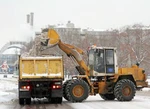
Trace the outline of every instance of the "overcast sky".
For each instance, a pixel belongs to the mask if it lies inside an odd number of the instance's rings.
[[[69,20],[74,23],[76,27],[98,29],[103,30],[113,28],[119,28],[125,25],[131,25],[135,23],[141,23],[145,25],[150,25],[150,0],[0,0],[0,33],[1,37],[0,44],[0,48],[7,42],[11,40],[29,40],[31,36],[32,32],[32,28],[30,28],[30,26],[26,24],[26,15],[30,13],[30,12],[34,12],[34,28],[41,28],[49,24],[67,23],[68,19]]]

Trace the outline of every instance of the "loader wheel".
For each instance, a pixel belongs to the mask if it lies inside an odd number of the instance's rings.
[[[67,84],[66,88],[65,92],[66,90],[66,95],[69,101],[74,102],[81,102],[86,99],[89,95],[89,91],[90,91],[88,84],[83,80],[79,79],[75,79],[74,81],[73,79]]]
[[[101,98],[105,100],[114,100],[115,98],[114,94],[100,94]]]
[[[130,101],[134,98],[136,90],[134,83],[130,80],[126,79],[121,79],[123,80],[118,81],[114,88],[114,94],[117,99],[117,100],[122,101]]]
[[[66,83],[63,84],[63,97],[67,100],[69,101],[67,97],[66,91],[65,91],[67,84],[72,80],[68,80],[64,82]]]

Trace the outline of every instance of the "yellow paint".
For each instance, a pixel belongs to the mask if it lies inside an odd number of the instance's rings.
[[[59,41],[59,36],[55,30],[51,29],[49,29],[48,34],[48,38],[50,39],[49,42],[50,45],[54,45],[58,43]]]
[[[104,81],[100,82],[99,81],[98,85],[99,89],[98,92],[100,94],[104,94],[106,91],[106,82],[102,82]]]
[[[143,69],[138,67],[139,66],[134,65],[130,68],[119,68],[118,73],[120,75],[132,75],[135,81],[137,80],[140,81],[147,79],[145,77],[145,74],[141,71],[143,71]]]
[[[39,78],[43,77],[50,78],[63,78],[64,76],[63,66],[63,62],[62,58],[57,58],[55,59],[56,58],[49,59],[51,58],[46,59],[46,58],[41,59],[43,58],[37,59],[36,58],[34,59],[35,58],[29,59],[31,58],[27,59],[29,58],[23,59],[25,58],[20,58],[20,63],[19,67],[20,71],[20,79],[25,78]]]

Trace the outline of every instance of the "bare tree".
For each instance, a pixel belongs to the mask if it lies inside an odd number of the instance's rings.
[[[128,26],[128,28],[127,28],[122,31],[120,31],[119,36],[118,35],[117,40],[119,43],[118,49],[119,53],[119,62],[120,66],[125,65],[125,63],[127,63],[126,65],[127,67],[127,64],[136,64],[134,63],[139,62],[141,65],[142,66],[147,69],[145,65],[145,60],[147,60],[149,55],[150,55],[150,53],[148,49],[150,46],[149,42],[150,40],[150,29],[144,28],[146,27],[140,24],[136,24],[132,26]]]

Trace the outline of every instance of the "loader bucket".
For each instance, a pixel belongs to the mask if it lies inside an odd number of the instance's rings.
[[[59,39],[59,36],[55,30],[51,29],[48,30],[48,35],[49,41],[48,45],[57,45],[59,41],[60,37]]]

